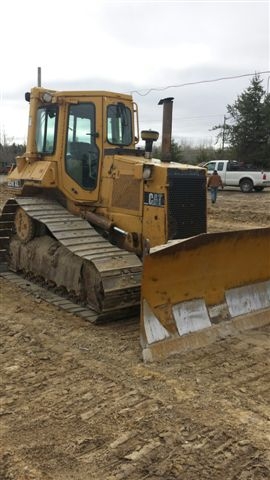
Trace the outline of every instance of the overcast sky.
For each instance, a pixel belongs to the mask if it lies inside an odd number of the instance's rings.
[[[37,1],[29,0],[6,0],[1,3],[1,22],[0,129],[2,142],[4,134],[9,141],[21,142],[26,141],[28,105],[24,100],[24,93],[37,84],[37,68],[42,68],[42,86],[57,90],[110,90],[132,94],[139,107],[140,129],[162,130],[162,107],[157,105],[161,98],[173,97],[173,138],[179,142],[183,141],[195,144],[215,144],[216,133],[210,131],[214,125],[222,123],[227,104],[232,104],[241,93],[248,87],[255,72],[268,72],[261,75],[265,91],[270,86],[270,0],[242,1],[118,0],[67,0],[63,3],[56,0]],[[243,77],[186,86],[178,85],[241,75]]]

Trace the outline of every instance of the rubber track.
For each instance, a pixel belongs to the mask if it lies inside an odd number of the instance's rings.
[[[120,249],[112,245],[97,233],[95,229],[85,220],[72,214],[55,201],[37,197],[29,198],[21,197],[8,200],[4,206],[0,220],[0,272],[8,271],[8,255],[10,238],[15,232],[14,220],[16,211],[19,205],[32,218],[44,224],[55,238],[64,246],[75,255],[92,262],[100,274],[104,290],[104,306],[103,311],[100,315],[110,315],[116,318],[120,316],[134,314],[134,308],[138,307],[140,299],[140,291],[142,264],[135,254]]]

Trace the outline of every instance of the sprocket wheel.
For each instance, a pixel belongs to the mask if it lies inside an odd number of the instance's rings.
[[[16,232],[20,240],[24,243],[26,243],[30,241],[35,235],[35,227],[34,220],[20,207],[19,207],[16,212],[15,217],[15,224]]]

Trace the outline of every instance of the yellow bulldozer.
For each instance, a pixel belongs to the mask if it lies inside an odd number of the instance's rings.
[[[162,161],[152,158],[153,142],[158,139],[158,133],[151,130],[141,132],[144,147],[138,147],[139,139],[138,108],[130,95],[101,91],[54,91],[36,86],[24,96],[29,103],[29,118],[26,154],[16,158],[16,166],[8,175],[9,200],[5,203],[0,220],[0,235],[1,271],[7,269],[41,280],[45,284],[62,292],[79,305],[86,305],[95,312],[94,320],[98,322],[133,316],[140,311],[141,319],[141,340],[144,361],[160,359],[172,353],[202,346],[221,337],[268,323],[270,319],[270,228],[211,234],[207,233],[207,202],[206,169],[195,166],[171,162],[169,151],[171,124],[172,98],[163,99],[163,116]]]

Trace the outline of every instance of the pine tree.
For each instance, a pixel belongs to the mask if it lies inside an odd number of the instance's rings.
[[[229,144],[233,151],[237,160],[247,163],[252,163],[259,166],[264,166],[270,168],[270,95],[266,93],[262,85],[262,81],[257,74],[252,79],[249,87],[239,96],[233,104],[227,106],[227,111],[229,115],[229,123],[214,127],[214,129],[222,129],[222,133],[218,136],[224,135],[225,142]]]

